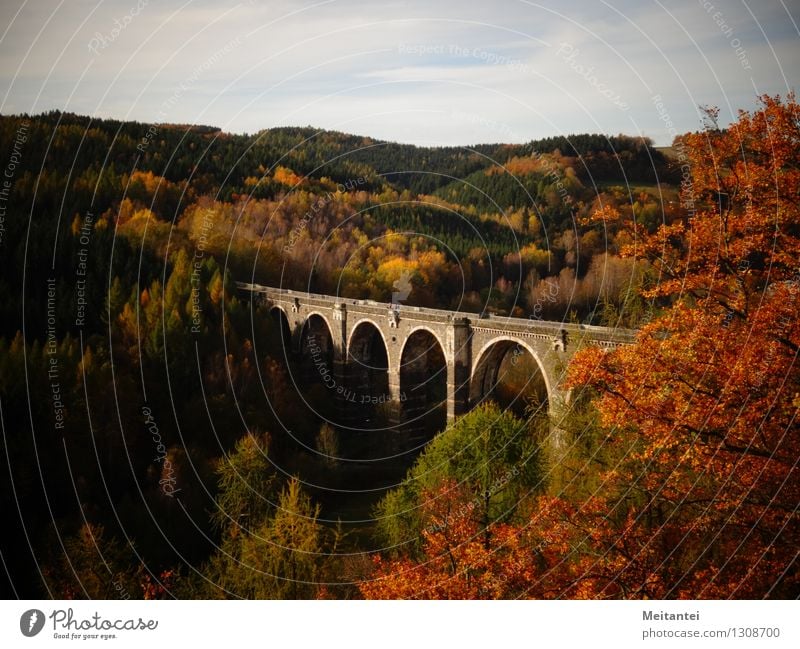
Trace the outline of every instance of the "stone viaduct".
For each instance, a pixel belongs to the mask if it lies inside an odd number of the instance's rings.
[[[629,330],[481,314],[457,312],[308,293],[238,282],[239,290],[245,292],[258,304],[265,304],[280,323],[285,346],[307,362],[325,385],[336,392],[345,403],[387,403],[396,421],[407,419],[431,400],[446,401],[447,420],[451,421],[493,393],[502,363],[528,353],[540,371],[531,380],[538,383],[552,415],[568,400],[568,394],[560,387],[568,360],[581,345],[590,345],[611,348],[632,342],[634,332]],[[431,385],[439,385],[439,394],[431,394]]]

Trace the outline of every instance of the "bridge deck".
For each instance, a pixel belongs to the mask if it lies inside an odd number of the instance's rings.
[[[237,286],[240,290],[267,295],[271,299],[300,299],[307,305],[330,308],[338,304],[345,305],[350,312],[379,316],[383,316],[392,308],[403,318],[423,322],[451,322],[455,320],[466,320],[473,330],[501,333],[536,334],[547,336],[555,336],[565,331],[572,340],[586,340],[601,344],[605,343],[610,345],[629,344],[635,340],[636,330],[606,327],[565,322],[547,321],[462,311],[455,311],[386,303],[369,300],[339,297],[264,286],[257,284],[237,282]]]

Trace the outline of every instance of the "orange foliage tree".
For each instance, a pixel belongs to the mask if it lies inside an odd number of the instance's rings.
[[[784,100],[764,96],[759,111],[741,114],[728,129],[714,128],[682,137],[692,167],[692,183],[684,186],[684,203],[694,208],[687,218],[665,225],[650,236],[640,230],[626,253],[651,261],[663,278],[647,295],[669,301],[671,306],[639,332],[636,344],[610,353],[590,348],[577,355],[571,367],[571,385],[589,386],[600,394],[595,403],[605,428],[632,445],[624,460],[604,477],[614,500],[603,498],[611,511],[619,512],[626,524],[617,526],[618,539],[607,538],[598,544],[606,557],[620,555],[627,561],[599,595],[624,587],[627,593],[660,597],[752,597],[797,595],[800,571],[796,560],[800,543],[800,432],[797,423],[800,389],[797,356],[800,343],[800,205],[800,109],[793,95]]]
[[[375,560],[375,572],[372,577],[359,585],[362,594],[369,599],[492,599],[510,597],[521,592],[533,577],[534,556],[529,550],[528,539],[519,534],[514,525],[494,524],[484,528],[472,514],[469,504],[475,495],[461,485],[449,481],[434,490],[423,492],[423,516],[430,524],[422,531],[423,543],[422,556],[417,560],[406,558],[386,560],[378,556]]]
[[[593,487],[578,498],[565,491],[554,497],[540,497],[527,525],[494,525],[488,538],[468,517],[449,518],[440,511],[427,514],[447,523],[425,528],[422,558],[378,559],[374,576],[360,585],[364,596],[382,598],[569,597],[657,598],[796,597],[800,591],[800,429],[797,424],[800,390],[797,356],[800,345],[800,108],[792,94],[784,100],[764,96],[755,113],[741,112],[737,121],[725,129],[713,128],[684,136],[680,143],[690,160],[692,181],[683,186],[686,217],[665,224],[652,234],[632,223],[622,224],[614,210],[601,210],[593,217],[632,229],[627,255],[649,261],[660,274],[660,282],[645,295],[668,305],[640,331],[635,344],[610,351],[587,347],[573,357],[568,382],[575,392],[593,395],[606,462],[595,473]],[[458,508],[458,491],[445,485],[428,506]]]

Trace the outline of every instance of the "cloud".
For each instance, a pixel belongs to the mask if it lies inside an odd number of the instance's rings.
[[[402,141],[462,144],[514,138],[520,141],[560,133],[593,132],[642,132],[667,145],[668,135],[652,104],[653,94],[661,95],[680,131],[698,127],[698,104],[717,104],[729,118],[738,107],[752,108],[756,92],[785,93],[796,85],[800,59],[798,34],[785,5],[778,0],[749,5],[718,0],[710,11],[702,0],[664,3],[628,0],[607,3],[506,0],[495,4],[473,1],[367,3],[348,0],[247,0],[237,3],[122,0],[57,2],[49,0],[1,5],[0,14],[9,26],[0,44],[0,74],[8,91],[1,112],[37,112],[55,108],[135,120],[213,123],[232,131],[254,131],[278,124],[309,124]],[[559,53],[565,43],[578,53],[570,60]]]

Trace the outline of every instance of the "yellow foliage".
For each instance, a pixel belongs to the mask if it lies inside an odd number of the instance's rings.
[[[144,208],[136,211],[132,216],[131,221],[136,222],[146,221],[149,219],[155,219],[155,216],[152,211],[148,208]]]
[[[290,169],[279,165],[275,170],[273,174],[275,181],[288,186],[293,187],[299,185],[303,179]]]
[[[71,232],[75,237],[79,234],[83,220],[79,214],[75,214],[74,218],[71,225]]]
[[[550,261],[550,252],[539,248],[534,242],[521,248],[519,252],[519,256],[523,263],[533,266],[544,266]]]
[[[130,183],[141,182],[149,194],[154,194],[160,185],[165,186],[171,184],[168,180],[160,176],[155,175],[150,171],[136,171],[131,174]]]

